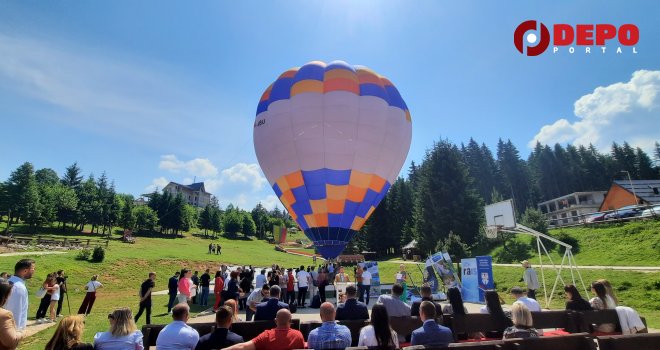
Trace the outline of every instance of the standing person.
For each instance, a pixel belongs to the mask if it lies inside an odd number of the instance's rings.
[[[352,339],[350,330],[346,326],[337,324],[335,320],[336,313],[334,305],[328,302],[321,304],[319,313],[322,323],[320,327],[316,328],[309,333],[308,340],[308,348],[317,350],[322,349],[344,349],[351,346]]]
[[[455,340],[450,329],[439,324],[435,321],[436,315],[436,307],[431,301],[423,301],[420,306],[420,318],[423,322],[422,326],[412,332],[411,341],[411,345],[427,345],[431,346],[446,347]]]
[[[138,322],[138,320],[146,309],[146,324],[151,324],[151,313],[152,301],[151,297],[153,289],[155,286],[156,272],[150,272],[147,279],[141,284],[140,291],[140,295],[139,310],[135,317],[134,322]]]
[[[319,290],[319,294],[321,303],[325,302],[326,300],[326,293],[325,289],[328,284],[328,274],[326,269],[324,268],[323,268],[319,270],[319,273],[317,277],[317,285]]]
[[[213,308],[214,311],[218,310],[218,307],[221,305],[222,301],[222,293],[224,289],[224,279],[221,271],[217,271],[215,275],[214,282],[214,290],[215,302]]]
[[[178,293],[177,297],[178,299],[178,304],[187,303],[191,301],[192,295],[192,290],[194,286],[191,279],[192,271],[186,269],[182,269],[178,283]]]
[[[266,270],[267,269],[261,269],[260,274],[256,276],[256,282],[255,289],[259,289],[267,282],[265,274]]]
[[[53,278],[53,282],[50,301],[50,308],[49,306],[50,312],[50,322],[55,322],[57,317],[57,312],[56,314],[58,304],[60,299],[61,299],[60,286],[57,282],[56,277],[56,275],[53,275],[52,280]]]
[[[0,349],[16,349],[20,341],[24,336],[22,332],[17,330],[15,321],[11,311],[3,308],[5,305],[12,292],[12,286],[9,282],[3,281],[0,284]]]
[[[339,271],[335,276],[334,281],[337,282],[341,282],[343,283],[350,282],[350,277],[344,272],[344,268],[340,266]]]
[[[309,273],[305,270],[304,266],[300,265],[300,270],[297,274],[298,284],[298,306],[304,308],[309,284],[311,278]]]
[[[211,254],[213,250],[214,246],[213,243],[209,243],[208,250],[208,254]]]
[[[396,283],[400,284],[403,288],[403,292],[400,297],[402,301],[406,302],[408,295],[408,289],[407,284],[408,274],[406,270],[405,271],[405,266],[404,264],[400,264],[400,268],[399,272],[395,275]]]
[[[362,267],[358,265],[358,266],[354,268],[355,279],[355,281],[356,279],[358,300],[362,302],[364,302],[363,296],[364,292],[363,277],[363,271]]]
[[[51,300],[52,294],[54,292],[55,278],[53,274],[49,274],[46,279],[42,284],[42,288],[45,292],[40,301],[40,304],[37,310],[36,315],[36,323],[39,324],[47,322],[46,317]]]
[[[199,333],[194,329],[185,323],[189,320],[189,306],[186,304],[178,304],[173,309],[172,317],[173,321],[162,329],[162,330],[158,335],[156,342],[156,346],[158,350],[194,350],[199,341]]]
[[[93,306],[96,299],[96,291],[104,286],[101,283],[97,281],[99,275],[93,275],[90,280],[85,286],[86,294],[82,303],[78,311],[78,314],[83,314],[88,315],[91,311]]]
[[[143,350],[143,334],[138,329],[133,319],[131,310],[128,308],[120,308],[107,315],[110,326],[109,331],[96,333],[94,337],[94,350],[123,350],[127,349],[136,350]]]
[[[218,243],[216,246],[216,255],[220,255],[221,253],[221,245]]]
[[[54,334],[45,346],[45,350],[94,350],[94,346],[91,344],[82,342],[82,338],[85,324],[83,315],[69,315],[61,320],[56,329]]]
[[[8,282],[13,285],[12,290],[4,306],[4,309],[11,311],[15,320],[17,330],[22,330],[26,327],[28,310],[28,292],[25,284],[25,280],[32,278],[35,271],[35,261],[31,259],[22,259],[15,264],[14,275],[8,279]]]
[[[289,268],[288,270],[287,279],[287,295],[288,301],[287,299],[288,304],[292,305],[296,303],[295,292],[295,277],[293,274],[293,269]]]
[[[314,253],[312,258],[313,260],[313,265],[316,266],[317,261],[317,257],[316,253]]]
[[[177,296],[178,284],[178,280],[180,275],[180,271],[176,271],[173,276],[170,277],[168,281],[168,294],[169,298],[167,308],[168,306],[168,310],[167,312],[171,314],[171,310],[175,303],[176,298]]]
[[[371,316],[370,325],[363,327],[360,332],[358,346],[375,347],[379,349],[395,349],[399,348],[398,335],[390,326],[387,310],[383,305],[377,304],[373,306]]]
[[[62,316],[61,312],[64,298],[65,298],[65,294],[67,293],[66,277],[63,270],[58,270],[57,273],[56,281],[60,288],[60,297],[58,302],[57,311],[56,310],[57,317],[61,317]]]
[[[254,290],[247,299],[246,317],[246,321],[251,321],[257,309],[256,308],[258,304],[269,298],[270,288],[267,284],[263,284],[261,288]]]
[[[287,302],[288,298],[287,291],[288,281],[288,277],[284,268],[278,269],[280,268],[276,268],[276,272],[278,281],[278,285],[280,288],[281,292],[280,297],[280,301]]]
[[[198,271],[194,271],[194,273],[192,277],[191,276],[191,280],[193,284],[193,290],[191,293],[192,299],[192,303],[195,304],[197,303],[197,296],[199,293],[199,287],[200,283],[198,273]]]
[[[251,273],[244,269],[243,276],[239,283],[240,294],[239,292],[239,309],[247,309],[246,303],[247,299],[251,292],[252,288],[252,277]]]
[[[201,275],[200,280],[201,292],[201,296],[200,305],[203,306],[208,306],[208,300],[210,288],[210,280],[211,278],[209,273],[210,269],[206,269],[204,273],[204,274]]]
[[[372,276],[367,267],[363,265],[362,270],[363,270],[362,275],[362,281],[364,293],[367,295],[363,298],[365,299],[365,304],[369,306],[370,296],[370,291]],[[361,299],[364,295],[360,294]]]
[[[311,267],[310,278],[310,304],[311,304],[314,297],[318,291],[317,278],[318,280],[318,273],[315,269],[317,268],[314,266]]]
[[[536,271],[532,268],[530,263],[526,260],[522,261],[522,265],[525,270],[523,275],[523,279],[526,284],[527,288],[527,297],[532,299],[536,299],[535,291],[539,288],[539,284],[537,275]]]
[[[229,276],[229,280],[226,284],[227,288],[226,293],[226,298],[224,299],[230,300],[228,299],[238,300],[239,298],[239,284],[238,280],[239,272],[237,271],[232,271]]]

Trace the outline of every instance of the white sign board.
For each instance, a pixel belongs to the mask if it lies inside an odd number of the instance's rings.
[[[512,228],[516,227],[516,222],[513,204],[513,201],[511,199],[492,204],[485,206],[486,222],[488,226],[501,226],[504,228]]]

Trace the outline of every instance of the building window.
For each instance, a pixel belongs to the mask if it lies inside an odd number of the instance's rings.
[[[551,212],[555,212],[557,210],[555,205],[554,203],[550,203],[549,206],[550,209],[548,210]]]
[[[578,222],[579,220],[578,216],[578,212],[576,211],[571,211],[572,221],[574,222]]]

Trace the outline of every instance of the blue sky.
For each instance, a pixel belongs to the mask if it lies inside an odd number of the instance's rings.
[[[149,1],[76,2],[72,1],[5,1],[0,3],[0,181],[25,160],[39,168],[50,167],[59,173],[76,160],[86,174],[106,171],[120,192],[138,194],[171,181],[203,180],[224,206],[231,202],[249,209],[260,200],[271,208],[277,201],[259,169],[252,144],[252,124],[260,94],[281,72],[312,60],[344,60],[352,64],[363,64],[388,77],[398,87],[413,117],[413,139],[405,170],[412,160],[420,162],[427,147],[442,137],[460,144],[472,137],[494,149],[498,138],[511,139],[526,158],[530,142],[593,144],[602,147],[625,140],[646,149],[659,139],[660,71],[660,5],[657,1],[619,2],[610,1],[502,2],[381,1],[199,1],[195,2]],[[548,52],[534,58],[519,54],[513,44],[513,30],[527,18],[552,23],[635,23],[641,31],[636,55],[628,48],[616,55],[617,41],[609,42],[607,54]]]

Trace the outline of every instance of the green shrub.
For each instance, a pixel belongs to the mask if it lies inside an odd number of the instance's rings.
[[[94,262],[101,262],[104,260],[105,256],[105,251],[103,247],[99,246],[97,246],[93,251],[91,260]]]
[[[656,280],[658,279],[651,281],[647,282],[645,286],[645,290],[649,291],[654,290],[660,290],[660,280]]]
[[[495,252],[493,256],[494,260],[498,263],[516,263],[530,258],[529,245],[515,240],[511,240],[506,244],[506,248],[502,246],[502,249]]]
[[[572,246],[572,252],[573,254],[577,254],[580,252],[580,248],[579,241],[575,238],[571,236],[564,232],[560,232],[555,238],[559,240]],[[558,245],[558,251],[562,254],[564,254],[566,248],[562,245]]]
[[[630,282],[624,281],[616,288],[619,292],[628,290],[629,289],[633,286],[632,285]]]
[[[83,249],[79,251],[75,258],[77,260],[84,261],[88,260],[92,253],[93,252],[89,249]]]

